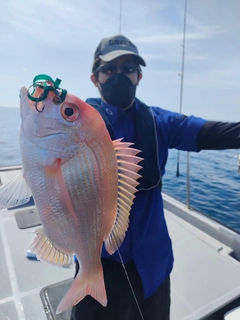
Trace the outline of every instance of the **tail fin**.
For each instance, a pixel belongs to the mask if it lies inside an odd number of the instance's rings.
[[[107,304],[107,299],[106,292],[103,275],[103,271],[101,267],[101,269],[98,273],[85,276],[80,270],[70,288],[57,307],[56,314],[58,314],[70,308],[75,305],[83,299],[86,295],[90,295],[105,307]]]

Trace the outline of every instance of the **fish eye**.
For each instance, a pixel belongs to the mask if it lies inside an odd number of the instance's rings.
[[[74,104],[70,103],[64,103],[61,107],[61,114],[63,118],[67,121],[72,122],[76,120],[79,116],[80,112],[78,107]]]

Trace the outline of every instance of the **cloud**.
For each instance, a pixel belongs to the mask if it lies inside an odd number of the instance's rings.
[[[8,34],[12,32],[17,32],[21,37],[26,36],[31,37],[33,40],[45,43],[51,46],[64,47],[64,43],[81,44],[87,46],[91,40],[90,34],[96,34],[104,30],[106,24],[102,22],[101,16],[109,15],[108,24],[114,23],[116,26],[116,18],[119,14],[113,12],[114,7],[110,6],[108,8],[105,0],[100,3],[93,1],[71,1],[71,5],[62,0],[40,0],[31,1],[27,0],[15,1],[13,6],[10,1],[4,4],[4,10],[7,14],[1,18],[4,23],[5,34]],[[8,37],[6,36],[6,40],[1,40],[6,42]],[[86,42],[81,42],[84,38]]]
[[[175,55],[171,55],[151,54],[144,54],[144,59],[149,62],[166,62],[166,61],[180,64],[180,61],[176,61],[176,57]],[[203,61],[208,59],[207,55],[206,54],[204,55],[196,54],[192,53],[187,55],[187,60],[190,61]]]
[[[183,32],[179,32],[175,33],[174,32],[170,33],[150,35],[141,37],[135,37],[133,40],[139,44],[167,44],[165,43],[173,44],[177,41],[182,41],[183,39]],[[187,41],[192,40],[203,40],[212,38],[218,34],[222,34],[227,32],[227,30],[222,27],[218,25],[212,26],[199,26],[198,24],[198,28],[194,31],[188,32],[186,32],[185,38]]]
[[[95,88],[90,85],[89,76],[94,51],[101,38],[119,33],[119,1],[99,0],[72,0],[68,2],[64,0],[12,0],[1,3],[1,16],[0,59],[4,62],[1,69],[2,75],[1,87],[4,93],[0,98],[0,104],[16,100],[19,86],[24,82],[28,84],[37,73],[46,73],[60,77],[69,89],[73,89],[76,94],[96,95]],[[184,80],[186,87],[195,92],[199,88],[201,92],[209,91],[208,88],[233,91],[239,88],[240,79],[238,73],[239,67],[239,22],[238,15],[239,0],[232,0],[231,3],[217,0],[188,1],[186,37],[185,66]],[[181,71],[183,34],[184,1],[175,0],[167,1],[151,0],[151,5],[144,0],[123,1],[122,12],[122,32],[137,45],[140,53],[147,62],[147,68],[143,69],[145,82],[148,78],[149,86],[145,96],[148,100],[150,95],[154,101],[164,83],[164,91],[161,95],[161,99],[168,99],[167,86],[173,98],[172,87],[179,87],[180,79],[178,75]],[[221,13],[216,15],[216,5]],[[153,86],[157,87],[152,91]]]
[[[185,84],[191,87],[204,88],[211,88],[224,90],[235,89],[240,88],[240,77],[239,73],[240,67],[240,61],[236,60],[228,61],[220,68],[213,67],[211,69],[197,70],[190,69],[185,75]]]

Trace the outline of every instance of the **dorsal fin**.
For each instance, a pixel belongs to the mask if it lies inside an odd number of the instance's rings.
[[[105,241],[105,246],[109,254],[113,254],[120,246],[124,239],[126,232],[128,228],[129,220],[129,216],[132,204],[135,197],[134,195],[137,191],[136,187],[139,183],[138,184],[137,179],[141,177],[137,172],[142,168],[137,164],[143,159],[136,156],[141,151],[130,147],[134,143],[121,142],[122,139],[118,139],[113,141],[114,146],[117,158],[118,170],[118,193],[117,214],[115,222],[113,228]]]

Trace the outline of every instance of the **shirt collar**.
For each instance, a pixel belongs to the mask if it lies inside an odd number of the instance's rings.
[[[137,98],[136,98],[133,106],[129,109],[125,111],[118,107],[105,103],[101,98],[101,105],[106,112],[109,116],[111,118],[117,118],[119,114],[131,114],[134,110],[138,110],[139,106],[139,103]]]

